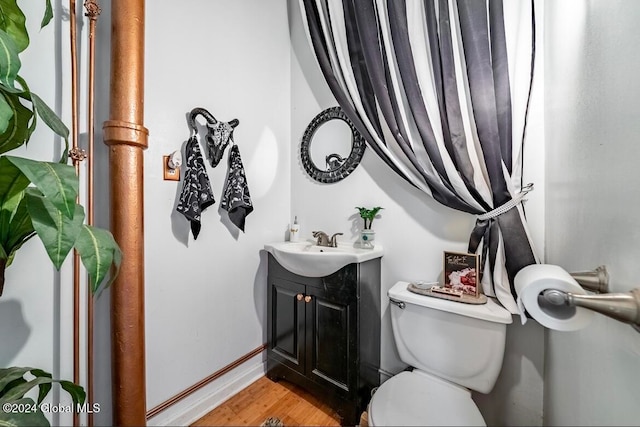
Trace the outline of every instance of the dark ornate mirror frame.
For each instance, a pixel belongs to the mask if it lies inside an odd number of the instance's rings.
[[[352,123],[346,116],[340,107],[331,107],[318,114],[310,123],[306,129],[302,138],[301,147],[301,160],[304,168],[311,178],[322,183],[335,183],[347,177],[357,167],[361,160],[365,150],[366,144],[364,139]],[[322,170],[317,167],[312,160],[310,154],[310,146],[314,135],[321,125],[333,119],[339,119],[344,121],[352,131],[351,151],[349,155],[346,159],[336,155],[330,154],[326,157],[337,156],[339,160],[335,160],[335,167],[326,170]]]

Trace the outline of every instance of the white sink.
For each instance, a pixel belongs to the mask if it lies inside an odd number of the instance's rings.
[[[322,277],[333,273],[345,266],[352,263],[359,263],[380,257],[384,254],[382,246],[378,245],[371,249],[365,249],[349,244],[338,243],[338,247],[331,247],[317,246],[315,241],[305,241],[303,242],[282,242],[267,244],[264,247],[267,252],[271,253],[280,264],[288,270],[299,275],[309,277]]]

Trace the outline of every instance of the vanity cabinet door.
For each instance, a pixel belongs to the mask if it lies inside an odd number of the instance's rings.
[[[322,277],[307,277],[298,275],[285,269],[269,253],[268,262],[268,322],[267,376],[274,381],[287,380],[304,388],[331,406],[341,417],[342,425],[358,425],[360,414],[365,410],[373,389],[379,385],[380,333],[380,258],[357,264],[348,264],[333,274]]]
[[[274,278],[270,284],[270,289],[268,305],[270,309],[268,316],[268,335],[270,339],[269,345],[271,350],[271,356],[279,362],[300,373],[305,374],[304,356],[305,348],[305,303],[304,299],[306,286],[278,278]]]
[[[357,376],[357,316],[355,298],[345,298],[345,295],[333,295],[330,290],[307,286],[306,291],[310,301],[306,304],[306,325],[307,329],[306,354],[307,376],[346,397],[355,383]]]

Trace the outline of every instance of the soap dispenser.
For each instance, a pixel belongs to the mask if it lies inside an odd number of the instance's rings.
[[[290,228],[290,236],[289,240],[292,242],[297,242],[299,239],[299,225],[297,220],[297,216],[296,216],[293,223]]]

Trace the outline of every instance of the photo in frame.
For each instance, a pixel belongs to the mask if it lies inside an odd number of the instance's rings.
[[[480,294],[480,273],[479,256],[475,254],[450,252],[444,251],[444,267],[443,271],[444,279],[444,287],[458,291],[462,291],[466,295],[478,298]]]

